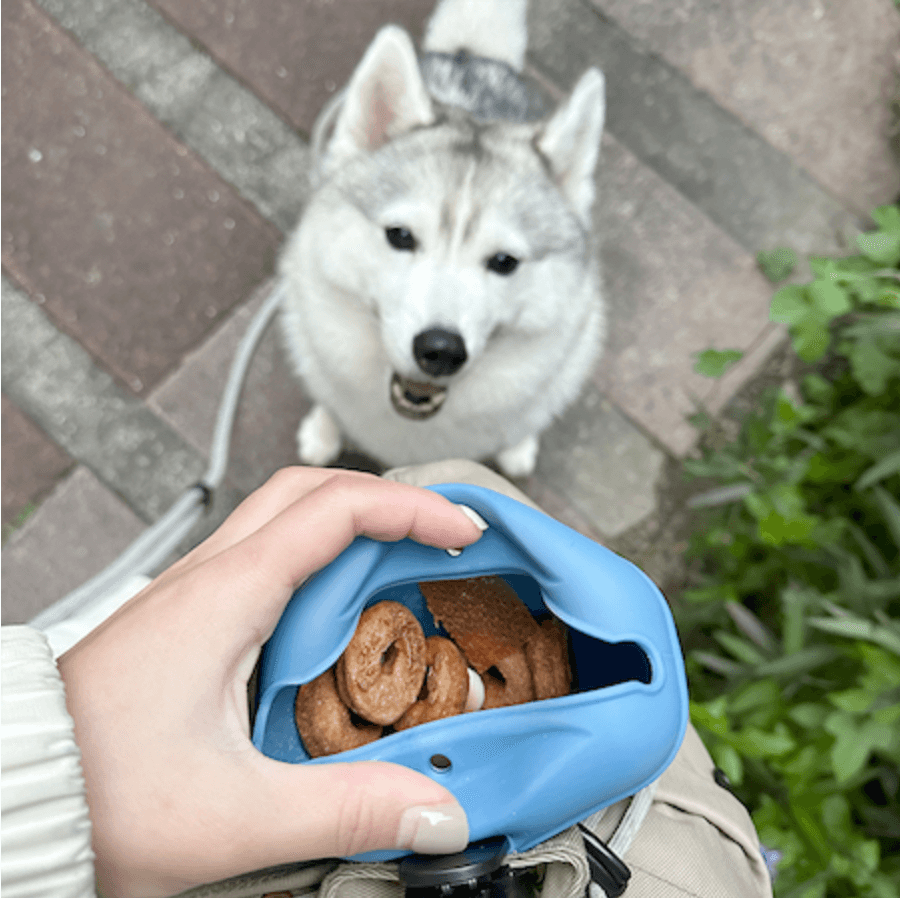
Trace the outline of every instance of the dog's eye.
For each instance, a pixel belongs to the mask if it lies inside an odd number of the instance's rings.
[[[501,252],[494,255],[487,260],[486,265],[489,270],[502,275],[509,275],[519,266],[519,259],[505,253]]]
[[[390,227],[385,230],[386,237],[390,245],[397,250],[406,251],[416,250],[417,242],[414,236],[408,229],[401,227]]]

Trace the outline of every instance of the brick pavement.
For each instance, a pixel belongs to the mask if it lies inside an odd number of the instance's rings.
[[[379,25],[395,20],[419,37],[432,0],[5,0],[3,15],[3,525],[4,623],[25,620],[102,567],[202,472],[222,380],[236,342],[270,283],[278,247],[305,200],[308,133],[318,109],[346,78]],[[785,243],[809,253],[839,250],[872,206],[898,197],[900,170],[888,147],[888,99],[896,86],[900,17],[890,0],[781,0],[660,0],[532,0],[529,72],[558,97],[590,63],[605,69],[608,86],[608,125],[598,179],[598,224],[612,320],[607,352],[582,398],[546,435],[537,472],[522,485],[550,511],[590,534],[613,543],[653,519],[667,462],[689,451],[695,437],[685,418],[701,403],[717,410],[762,364],[782,336],[766,321],[770,287],[755,269],[755,251]],[[229,477],[206,529],[273,470],[294,460],[293,432],[308,402],[287,371],[276,336],[269,333],[256,356],[238,418]],[[692,373],[692,354],[710,346],[746,349],[745,359],[717,386]]]

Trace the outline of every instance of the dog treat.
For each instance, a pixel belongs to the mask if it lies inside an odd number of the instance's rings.
[[[398,720],[417,699],[425,677],[426,666],[425,639],[419,622],[410,610],[398,602],[383,601],[366,609],[361,616],[355,633],[336,666],[336,680],[339,695],[349,707],[365,720],[388,726]]]
[[[431,636],[426,641],[426,656],[427,674],[418,699],[393,725],[400,730],[431,721],[462,713],[465,707],[469,692],[468,666],[464,657],[453,642],[440,636]]]
[[[317,678],[299,688],[295,703],[295,717],[299,733],[309,756],[314,758],[352,749],[369,743],[379,738],[383,731],[382,726],[361,722],[358,726],[352,719],[350,710],[340,697],[336,686],[334,668],[330,668]]]
[[[436,623],[443,626],[460,648],[471,666],[481,675],[501,660],[522,649],[527,641],[540,629],[527,607],[518,597],[510,585],[500,577],[487,576],[465,579],[423,582],[418,584]]]
[[[548,619],[541,624],[537,633],[526,642],[524,649],[525,658],[531,671],[536,699],[540,700],[557,697],[568,694],[571,687],[571,675],[565,634],[560,624],[554,619]]]
[[[565,630],[555,618],[538,623],[510,585],[500,577],[484,577],[418,583],[436,623],[452,637],[432,636],[426,640],[418,620],[404,604],[385,600],[366,609],[348,646],[333,668],[299,689],[295,709],[298,731],[310,757],[332,754],[364,745],[388,733],[466,712],[508,706],[565,695],[570,691],[571,679]]]
[[[525,703],[536,699],[532,675],[524,650],[520,648],[504,658],[499,660],[483,674],[485,693],[484,709],[503,707]]]

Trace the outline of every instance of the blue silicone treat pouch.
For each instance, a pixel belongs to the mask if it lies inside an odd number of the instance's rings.
[[[388,544],[361,537],[295,592],[262,654],[253,742],[266,756],[291,763],[373,760],[396,762],[433,778],[451,791],[466,811],[472,841],[506,835],[512,851],[525,851],[593,813],[643,788],[666,770],[680,746],[687,725],[688,701],[682,654],[669,607],[656,585],[632,563],[543,513],[492,490],[464,484],[442,484],[431,489],[478,512],[489,525],[480,539],[457,556],[407,539]],[[385,599],[403,603],[417,616],[426,636],[439,632],[417,585],[420,581],[461,579],[489,575],[502,576],[536,616],[554,615],[568,627],[573,690],[568,696],[467,713],[395,732],[359,748],[311,760],[299,736],[293,712],[298,688],[334,666],[350,641],[363,610]],[[383,860],[399,857],[403,852],[377,852],[356,859]]]

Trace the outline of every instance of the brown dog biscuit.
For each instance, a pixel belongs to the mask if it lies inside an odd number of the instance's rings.
[[[524,650],[520,649],[494,663],[483,675],[485,694],[483,709],[503,707],[521,704],[534,700],[535,694],[532,675]]]
[[[452,641],[439,636],[431,636],[426,641],[427,673],[420,697],[393,726],[398,730],[461,713],[464,709],[469,689],[468,667],[462,653]]]
[[[330,668],[311,682],[300,686],[295,702],[295,718],[299,734],[309,756],[313,758],[329,755],[359,747],[378,739],[382,734],[382,727],[370,724],[358,725],[353,722],[350,711],[338,695],[335,680],[334,669]]]
[[[399,602],[383,601],[366,609],[361,616],[355,633],[336,666],[336,678],[339,694],[350,708],[366,720],[383,725],[394,724],[417,699],[425,676],[425,640],[420,624],[411,611]]]
[[[558,697],[569,694],[571,687],[571,673],[568,658],[568,649],[563,625],[555,619],[548,619],[541,624],[537,632],[525,644],[524,652],[532,675],[536,700]]]
[[[489,576],[454,580],[420,582],[419,587],[436,622],[443,626],[460,648],[471,666],[480,674],[504,658],[521,649],[539,628],[527,607],[518,597],[510,585],[500,577]]]

